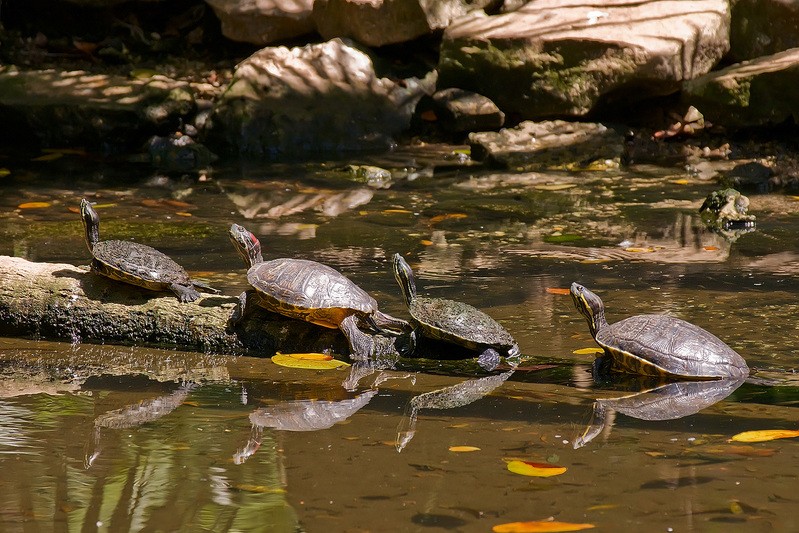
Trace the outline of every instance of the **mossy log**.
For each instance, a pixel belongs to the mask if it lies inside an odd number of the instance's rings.
[[[137,345],[224,354],[273,355],[275,351],[292,352],[317,352],[330,349],[339,354],[348,354],[346,341],[340,332],[259,310],[252,313],[231,332],[227,328],[229,318],[238,297],[205,294],[195,302],[182,305],[172,293],[157,293],[105,278],[82,268],[67,264],[37,263],[14,257],[0,256],[0,335],[88,343]]]

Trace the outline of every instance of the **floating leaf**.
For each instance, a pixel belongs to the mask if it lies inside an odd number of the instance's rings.
[[[0,177],[4,177],[10,175],[11,173],[11,172],[8,168],[2,167],[0,167]]]
[[[564,243],[577,241],[583,239],[583,237],[579,235],[575,234],[563,234],[558,233],[550,235],[543,237],[544,242],[555,244],[560,243]]]
[[[165,199],[161,201],[163,204],[178,208],[184,208],[182,209],[197,207],[189,203],[177,200],[171,199]]]
[[[512,460],[507,463],[507,469],[514,473],[527,476],[538,477],[549,477],[562,474],[567,471],[566,467],[554,465],[547,463],[530,462],[518,460]]]
[[[147,207],[160,207],[164,204],[159,200],[153,199],[143,199],[142,201],[141,199],[141,204]]]
[[[565,190],[576,187],[576,184],[570,183],[563,183],[559,184],[543,184],[534,186],[535,190],[550,191],[558,191]]]
[[[382,211],[382,213],[387,214],[410,214],[413,212],[412,211],[404,209],[386,209]]]
[[[51,207],[52,204],[49,202],[43,202],[30,202],[19,204],[17,207],[21,209],[31,209],[46,208]]]
[[[592,511],[607,510],[616,508],[620,505],[616,504],[599,504],[597,505],[591,506],[586,509],[588,511]]]
[[[459,219],[467,218],[468,215],[463,213],[450,213],[446,214],[438,215],[433,217],[429,220],[430,224],[435,224],[444,221],[444,220]]]
[[[465,445],[460,445],[462,446],[451,446],[447,449],[450,450],[448,451],[461,453],[464,452],[471,452],[478,451],[482,450],[478,447]]]
[[[52,152],[47,154],[31,159],[31,161],[42,162],[55,160],[61,158],[64,154],[61,152]]]
[[[629,248],[625,248],[625,251],[632,253],[649,253],[654,251],[654,248],[650,247],[645,248],[641,247],[627,247]]]
[[[747,431],[734,435],[731,439],[732,441],[743,442],[763,442],[778,439],[799,437],[799,430],[786,430],[777,429],[773,430],[761,430]]]
[[[285,489],[277,487],[271,487],[263,485],[259,485],[242,483],[230,483],[230,488],[241,491],[260,494],[282,494],[287,493]]]
[[[564,288],[555,288],[547,287],[545,291],[549,294],[560,295],[569,295],[570,293],[570,289]]]
[[[191,217],[193,216],[192,213],[183,211],[180,211],[175,213],[176,215],[184,217]]]
[[[684,179],[679,179],[671,180],[671,183],[681,185],[687,185],[691,182],[687,179],[682,178]]]
[[[432,241],[428,240],[421,240],[420,243],[425,246],[430,246],[434,243]]]
[[[702,248],[706,251],[718,251],[719,249],[719,247],[710,245],[706,246],[705,246]]]
[[[595,524],[581,523],[575,523],[552,521],[530,521],[526,522],[516,522],[497,525],[492,528],[493,533],[539,533],[543,532],[548,533],[577,531],[594,528]]]
[[[587,355],[600,354],[604,352],[604,350],[600,348],[596,347],[590,347],[588,348],[577,349],[573,351],[573,354],[580,355]]]
[[[748,445],[720,445],[702,449],[700,452],[712,454],[724,454],[739,455],[749,457],[769,457],[776,454],[777,450],[771,448],[755,447]]]
[[[349,364],[335,359],[325,360],[312,360],[294,357],[295,354],[276,354],[270,359],[276,364],[284,367],[317,370],[327,370],[345,366],[350,366]]]
[[[317,361],[329,361],[335,358],[331,355],[323,353],[301,353],[283,354],[277,351],[277,355],[286,355],[296,359],[304,360]]]

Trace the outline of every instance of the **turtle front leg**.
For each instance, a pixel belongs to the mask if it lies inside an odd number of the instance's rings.
[[[375,349],[374,339],[370,336],[361,331],[358,327],[358,316],[351,314],[342,320],[339,327],[347,339],[350,349],[350,358],[356,361],[367,361],[374,355]]]
[[[477,361],[480,367],[487,371],[492,371],[496,369],[499,365],[501,361],[501,357],[499,353],[495,349],[491,348],[487,348],[484,352],[479,355]]]
[[[412,328],[410,324],[406,321],[376,310],[371,316],[371,319],[374,325],[381,331],[385,329],[402,333],[409,332]]]
[[[234,308],[228,321],[228,328],[231,328],[243,319],[246,314],[249,314],[249,310],[254,306],[252,304],[248,306],[248,302],[253,296],[252,291],[244,291],[239,296],[238,303]]]
[[[199,298],[200,296],[199,292],[192,286],[178,285],[180,284],[172,283],[169,287],[176,295],[181,303],[186,303],[193,302]]]

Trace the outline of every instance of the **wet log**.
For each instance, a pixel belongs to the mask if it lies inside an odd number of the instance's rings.
[[[219,354],[272,355],[275,351],[300,352],[332,350],[340,354],[348,354],[346,341],[340,332],[259,310],[252,313],[232,331],[227,330],[228,320],[238,296],[204,295],[196,302],[183,304],[171,293],[157,293],[108,279],[90,272],[88,268],[64,264],[31,262],[20,258],[0,256],[0,336],[24,337],[48,340],[64,340],[74,343],[118,344],[177,349]]]

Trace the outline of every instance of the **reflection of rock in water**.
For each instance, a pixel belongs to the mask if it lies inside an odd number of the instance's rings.
[[[467,405],[489,394],[501,385],[513,374],[514,370],[510,370],[504,373],[466,381],[456,385],[424,393],[412,398],[406,406],[402,419],[398,427],[398,433],[396,447],[400,453],[415,435],[418,412],[422,409],[449,409]]]
[[[249,418],[253,425],[262,428],[271,428],[286,431],[313,431],[327,429],[351,416],[371,401],[378,391],[373,389],[365,392],[351,399],[336,401],[308,400],[302,400],[281,402],[273,406],[257,409],[250,414]]]
[[[616,412],[638,419],[652,421],[677,419],[694,414],[724,399],[737,389],[745,380],[722,379],[706,381],[683,381],[671,383],[623,397],[596,400],[591,423],[582,436],[575,439],[573,446],[577,449],[587,444],[603,431],[608,435],[613,424]]]
[[[183,403],[190,392],[198,386],[193,383],[186,383],[170,394],[104,413],[95,419],[95,427],[122,429],[136,427],[157,420],[170,413]]]
[[[155,421],[172,412],[184,402],[191,391],[199,386],[195,383],[184,383],[180,387],[170,394],[147,400],[118,409],[107,412],[97,417],[94,422],[93,449],[87,452],[85,458],[85,467],[89,469],[100,454],[100,439],[101,428],[120,429],[137,427],[146,423]]]

